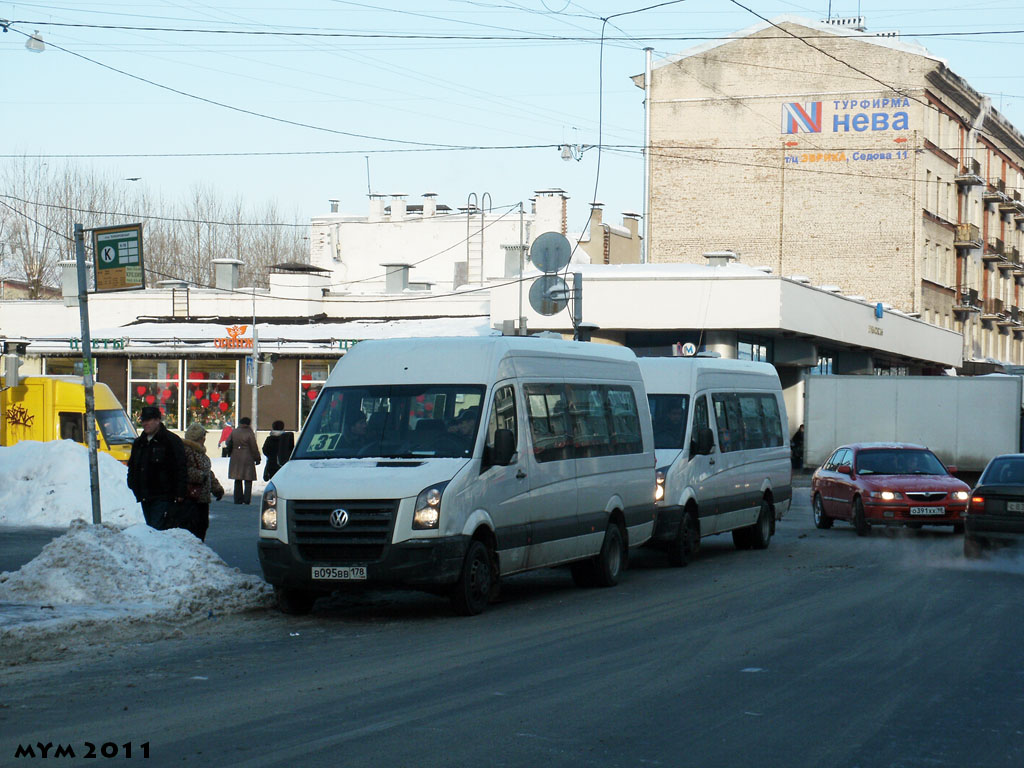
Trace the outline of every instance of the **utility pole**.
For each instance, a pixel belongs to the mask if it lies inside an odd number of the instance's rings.
[[[97,450],[93,370],[94,366],[91,351],[91,341],[88,308],[88,297],[84,237],[84,231],[81,223],[75,223],[74,229],[81,329],[81,343],[83,358],[83,378],[85,394],[85,431],[87,439],[93,524],[101,523],[101,510]]]
[[[253,290],[252,315],[252,335],[253,339],[252,358],[252,411],[251,415],[252,423],[252,427],[254,434],[258,431],[258,399],[259,377],[259,353],[258,334],[256,322],[256,289],[254,280]]]

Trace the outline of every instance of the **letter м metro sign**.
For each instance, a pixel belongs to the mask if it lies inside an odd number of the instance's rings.
[[[95,285],[96,292],[102,292],[141,289],[145,288],[143,260],[142,224],[134,224],[99,228],[93,230],[93,246]]]

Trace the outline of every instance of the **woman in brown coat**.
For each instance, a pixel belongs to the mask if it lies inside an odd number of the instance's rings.
[[[224,496],[224,490],[212,470],[210,460],[206,453],[205,439],[206,431],[202,425],[194,423],[186,430],[183,442],[185,451],[187,476],[187,493],[184,505],[183,519],[180,526],[188,530],[204,542],[209,524],[209,506],[212,494],[219,500]]]
[[[229,478],[234,480],[234,504],[251,504],[252,482],[257,479],[255,467],[261,462],[261,457],[255,434],[251,427],[251,418],[244,417],[239,420],[239,426],[233,430],[230,440],[231,449],[229,467]]]

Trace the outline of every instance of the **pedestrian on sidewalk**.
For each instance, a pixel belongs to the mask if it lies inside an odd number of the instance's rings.
[[[791,438],[791,460],[792,468],[797,470],[802,469],[803,465],[804,437],[804,426],[802,423]]]
[[[290,458],[294,445],[294,437],[293,433],[284,429],[284,421],[277,420],[272,423],[272,431],[263,444],[262,453],[267,458],[262,479],[269,481],[280,468]]]
[[[251,504],[252,482],[257,479],[255,467],[261,463],[260,451],[255,434],[251,426],[251,418],[244,417],[239,420],[239,426],[233,430],[230,440],[231,448],[229,466],[229,478],[234,480],[234,504]]]
[[[127,483],[142,507],[147,524],[159,530],[173,526],[186,495],[186,462],[184,446],[180,438],[168,430],[163,423],[161,409],[156,406],[144,406],[140,413],[141,434],[134,440],[128,464]]]
[[[219,501],[224,495],[224,490],[212,470],[211,461],[207,454],[205,444],[206,430],[200,423],[194,423],[186,430],[183,442],[185,450],[187,473],[187,494],[180,526],[188,530],[203,542],[209,526],[209,505],[213,496]]]
[[[218,448],[221,449],[221,453],[222,457],[228,457],[230,454],[230,438],[233,430],[232,425],[229,419],[225,419],[222,423],[222,428],[218,444]]]

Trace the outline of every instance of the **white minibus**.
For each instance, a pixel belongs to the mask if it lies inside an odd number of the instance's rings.
[[[698,550],[701,538],[730,531],[738,549],[767,548],[776,523],[789,507],[791,499],[791,465],[786,412],[779,378],[772,364],[703,357],[639,358],[648,396],[657,455],[658,519],[652,543],[667,547],[672,565],[685,565]]]
[[[348,588],[408,587],[449,595],[460,614],[479,614],[495,593],[499,577],[536,568],[568,564],[578,585],[613,586],[625,565],[628,549],[648,542],[654,530],[655,458],[647,399],[636,358],[630,350],[612,346],[528,337],[491,336],[475,338],[418,338],[359,342],[339,361],[322,389],[297,441],[294,453],[264,490],[258,551],[265,578],[275,587],[280,608],[289,613],[307,612],[318,595]]]

